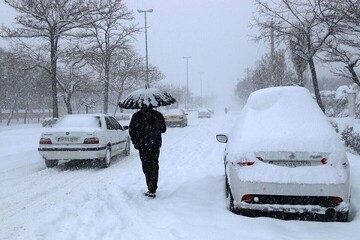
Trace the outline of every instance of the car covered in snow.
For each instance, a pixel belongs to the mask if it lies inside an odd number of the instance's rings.
[[[216,137],[219,142],[226,143],[224,156],[226,191],[230,211],[249,216],[264,216],[277,217],[283,219],[293,219],[331,221],[347,221],[350,207],[350,167],[344,147],[337,134],[327,118],[318,106],[307,89],[300,87],[276,87],[255,91],[250,95],[235,125],[229,134],[218,134]]]
[[[99,159],[102,167],[109,167],[112,157],[119,154],[129,155],[130,151],[130,140],[127,126],[122,126],[114,117],[103,114],[74,114],[72,115],[66,115],[58,120],[56,124],[50,129],[43,132],[40,137],[38,151],[43,158],[47,167],[49,168],[57,166],[60,160],[88,160]]]
[[[204,108],[199,110],[198,111],[198,118],[210,118],[212,113],[211,113],[209,109]]]
[[[182,109],[176,108],[178,109],[169,109],[164,112],[163,115],[167,126],[177,126],[184,127],[188,125],[187,113],[185,113]]]

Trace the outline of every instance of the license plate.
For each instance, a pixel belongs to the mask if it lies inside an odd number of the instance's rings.
[[[307,161],[269,161],[270,164],[273,164],[279,166],[294,167],[307,166],[311,166],[311,162]]]
[[[79,138],[73,137],[59,137],[58,140],[58,142],[77,142]]]

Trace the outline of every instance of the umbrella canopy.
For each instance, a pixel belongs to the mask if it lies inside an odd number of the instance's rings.
[[[176,102],[175,98],[174,98],[168,93],[164,91],[157,88],[146,88],[148,89],[143,89],[137,90],[129,94],[129,95],[119,102],[119,106],[120,108],[131,109],[139,109],[143,108],[152,107],[156,108],[157,107],[170,105]]]

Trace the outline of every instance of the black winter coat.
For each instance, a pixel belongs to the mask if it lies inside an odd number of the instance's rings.
[[[166,131],[166,126],[165,121],[163,115],[159,112],[155,110],[151,109],[142,109],[134,114],[133,115],[130,122],[129,129],[129,134],[134,145],[135,149],[141,149],[148,148],[146,149],[156,148],[160,148],[162,143],[161,134]]]

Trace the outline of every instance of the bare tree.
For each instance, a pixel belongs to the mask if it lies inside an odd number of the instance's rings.
[[[113,60],[113,67],[111,73],[113,81],[110,84],[110,89],[114,96],[116,97],[113,104],[116,105],[116,112],[118,103],[122,98],[124,93],[130,91],[134,89],[139,85],[140,73],[141,66],[143,65],[143,59],[136,53],[131,49],[126,50],[121,50],[116,56]]]
[[[260,29],[261,33],[257,38],[258,40],[269,37],[268,35],[269,29],[273,28],[278,40],[287,42],[290,40],[293,45],[293,53],[296,54],[307,61],[311,73],[313,86],[317,102],[320,108],[325,111],[324,106],[321,99],[314,59],[316,55],[323,47],[325,43],[330,37],[336,33],[338,25],[341,19],[337,15],[336,9],[326,8],[325,2],[331,0],[280,0],[278,1],[254,0],[257,7],[256,15],[254,15],[255,23]],[[273,20],[275,24],[270,24]]]
[[[58,83],[63,95],[64,102],[66,106],[68,114],[72,114],[73,110],[71,102],[72,97],[75,92],[80,91],[85,88],[85,86],[88,82],[92,80],[91,75],[87,66],[87,64],[83,57],[77,59],[77,54],[70,50],[66,55],[66,56],[62,62],[62,67],[60,70],[60,74],[58,74]]]
[[[343,67],[335,68],[333,72],[337,75],[343,77],[351,79],[355,83],[360,86],[360,81],[356,69],[360,64],[360,4],[360,0],[340,0],[341,4],[333,4],[332,2],[328,2],[328,8],[337,8],[336,11],[342,16],[342,20],[339,26],[339,34],[333,37],[331,42],[327,43],[325,50],[327,54],[326,55],[324,61],[329,62],[337,62],[342,63]]]
[[[253,69],[246,69],[246,76],[237,84],[235,92],[244,101],[250,94],[252,92],[259,89],[276,86],[283,85],[292,85],[293,81],[293,73],[287,70],[285,55],[285,50],[280,50],[273,53],[274,54],[269,53],[264,56],[258,61]]]
[[[102,21],[93,21],[94,23],[88,29],[88,36],[87,40],[82,42],[86,47],[85,51],[87,58],[92,65],[96,65],[98,70],[99,70],[104,82],[103,93],[104,94],[103,101],[103,112],[108,113],[109,97],[110,73],[113,61],[111,60],[120,52],[119,50],[129,48],[129,43],[135,33],[139,32],[139,30],[132,22],[133,18],[133,12],[128,10],[122,0],[106,0],[109,7],[105,11],[101,12]]]
[[[38,98],[38,94],[42,88],[38,86],[38,81],[42,80],[41,71],[35,71],[34,69],[30,69],[27,65],[26,62],[21,54],[22,52],[15,48],[11,51],[13,52],[1,51],[0,60],[3,64],[1,66],[1,91],[0,89],[1,97],[0,99],[2,104],[1,108],[9,109],[10,113],[8,118],[7,125],[9,125],[13,117],[15,112],[20,108],[25,109],[24,119],[24,123],[26,123],[28,110],[29,111],[34,103]],[[43,99],[45,99],[47,95],[42,95]]]
[[[0,36],[11,38],[38,38],[43,40],[48,45],[49,49],[50,61],[49,68],[52,90],[53,117],[58,117],[57,84],[57,68],[58,52],[62,38],[68,36],[74,36],[79,34],[75,31],[85,26],[97,22],[102,16],[98,14],[109,5],[102,1],[98,4],[94,5],[92,1],[74,0],[59,0],[55,1],[43,0],[3,0],[10,6],[16,10],[19,14],[15,19],[18,27],[12,29],[2,26]]]
[[[296,84],[300,86],[304,87],[306,83],[306,80],[304,76],[304,72],[306,71],[308,63],[306,59],[297,54],[298,50],[297,49],[299,45],[304,47],[305,43],[306,39],[305,40],[305,35],[301,33],[295,29],[294,31],[294,35],[299,35],[295,38],[290,39],[289,44],[291,59],[296,73],[297,79]],[[302,44],[297,44],[297,42],[299,42]],[[294,42],[293,39],[297,39]]]

